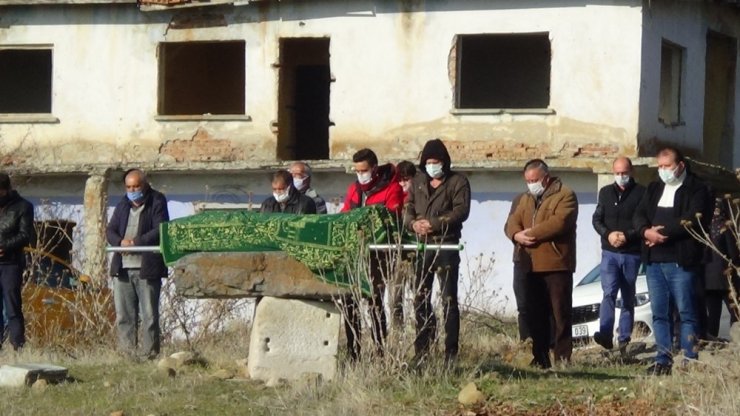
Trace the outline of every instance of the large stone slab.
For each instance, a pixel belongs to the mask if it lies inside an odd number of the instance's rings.
[[[29,386],[38,380],[44,380],[50,384],[62,381],[66,379],[68,372],[66,368],[49,364],[24,364],[2,365],[0,368],[0,386],[11,387],[23,386],[25,385]]]
[[[265,381],[273,385],[282,380],[299,380],[307,376],[320,375],[323,380],[331,380],[335,377],[337,365],[337,354],[340,324],[340,314],[333,302],[323,302],[263,297],[257,305],[251,335],[248,360],[248,370],[251,378]]]
[[[275,252],[195,253],[178,260],[173,267],[173,276],[178,295],[194,298],[235,298],[265,296],[329,300],[334,296],[344,293],[346,289],[321,281],[303,264],[280,251]]]

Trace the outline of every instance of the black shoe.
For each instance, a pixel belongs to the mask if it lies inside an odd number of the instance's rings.
[[[603,335],[598,331],[594,333],[593,338],[596,343],[604,348],[608,350],[612,350],[614,346],[612,337],[611,337],[604,335]]]
[[[670,365],[668,365],[657,363],[655,363],[647,369],[647,376],[664,376],[671,375],[672,370]]]

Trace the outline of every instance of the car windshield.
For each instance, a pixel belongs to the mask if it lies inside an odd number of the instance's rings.
[[[581,286],[597,282],[600,282],[600,265],[596,265],[592,270],[588,272],[585,276],[576,286]],[[645,265],[641,263],[640,271],[639,269],[638,275],[645,275]]]

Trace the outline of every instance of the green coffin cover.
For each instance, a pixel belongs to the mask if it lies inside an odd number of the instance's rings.
[[[382,206],[369,206],[352,210],[346,213],[323,215],[267,214],[243,211],[210,211],[162,223],[160,248],[165,261],[169,266],[188,254],[196,252],[234,252],[283,251],[304,264],[319,278],[330,283],[345,286],[359,278],[362,283],[362,289],[367,293],[369,289],[367,274],[368,244],[390,242],[397,230],[395,217]]]

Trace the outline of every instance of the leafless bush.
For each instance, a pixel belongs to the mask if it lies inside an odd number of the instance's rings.
[[[70,263],[72,253],[72,230],[75,224],[66,220],[52,219],[35,223],[38,242],[34,247],[26,249],[26,266],[22,291],[26,326],[27,344],[42,348],[58,348],[73,354],[76,349],[98,344],[108,344],[112,341],[114,314],[112,292],[107,286],[107,280],[82,275]],[[50,218],[55,207],[42,205],[39,209],[52,211],[41,214],[43,218]]]
[[[729,254],[726,250],[722,250],[712,239],[710,231],[705,228],[701,221],[696,221],[698,226],[694,226],[689,221],[682,223],[692,237],[710,249],[727,263],[727,267],[724,273],[728,283],[729,295],[731,302],[731,313],[740,318],[740,303],[738,299],[737,285],[740,274],[740,259]],[[731,197],[728,193],[722,202],[728,211],[721,232],[729,234],[733,242],[738,253],[740,253],[740,229],[738,226],[740,223],[740,199]],[[695,214],[699,220],[702,220],[702,213]]]
[[[222,336],[233,325],[246,324],[250,317],[253,306],[253,301],[248,299],[188,299],[176,293],[174,279],[166,279],[163,284],[160,305],[160,324],[163,343],[175,344],[184,343],[184,347],[191,351],[200,351],[205,345]]]

